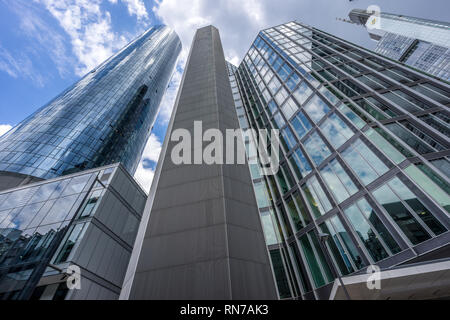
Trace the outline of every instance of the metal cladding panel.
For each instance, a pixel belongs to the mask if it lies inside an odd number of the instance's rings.
[[[143,218],[144,223],[141,227],[121,295],[122,299],[276,299],[276,292],[250,177],[247,165],[207,164],[186,164],[176,165],[172,162],[171,153],[175,143],[170,141],[170,134],[177,128],[187,129],[194,137],[194,121],[202,121],[203,129],[216,128],[224,134],[226,129],[239,128],[222,47],[218,30],[213,25],[197,30],[192,46],[159,164],[156,171],[155,178]],[[198,147],[192,143],[191,151]]]

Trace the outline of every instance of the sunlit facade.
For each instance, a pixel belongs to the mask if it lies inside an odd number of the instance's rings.
[[[368,28],[370,37],[378,42],[374,51],[387,57],[404,63],[412,67],[450,82],[450,24],[446,22],[436,21],[425,19],[381,12],[378,20],[379,28]],[[350,20],[355,23],[365,25],[371,22],[370,14],[365,10],[355,9],[349,13]]]
[[[176,61],[181,49],[181,43],[175,32],[165,26],[156,26],[151,28],[105,62],[90,72],[78,82],[66,90],[0,138],[0,171],[47,179],[79,171],[119,162],[132,174],[136,170],[156,117],[161,100],[165,92],[175,66]]]
[[[376,264],[383,270],[418,261],[429,261],[433,252],[438,257],[450,242],[449,156],[450,136],[448,107],[450,103],[450,88],[447,84],[297,21],[260,31],[231,81],[238,117],[242,128],[276,128],[281,130],[280,171],[274,176],[260,176],[255,167],[251,169],[254,187],[267,243],[271,256],[280,298],[317,299],[330,299],[333,283],[337,275],[345,277],[363,273],[369,265]],[[404,292],[408,286],[404,285],[398,292]],[[233,78],[238,86],[233,88]]]

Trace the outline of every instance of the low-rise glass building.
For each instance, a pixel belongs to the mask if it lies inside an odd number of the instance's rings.
[[[47,300],[76,299],[117,299],[119,295],[132,250],[147,196],[141,188],[121,165],[115,164],[7,190],[0,193],[0,300],[12,300],[43,299]],[[80,273],[77,278],[71,271],[75,266]],[[68,280],[73,284],[68,286]]]

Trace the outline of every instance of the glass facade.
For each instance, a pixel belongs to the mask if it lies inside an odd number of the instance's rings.
[[[39,299],[45,290],[52,292],[52,299],[88,299],[89,288],[98,295],[89,299],[112,299],[118,297],[147,196],[121,166],[113,165],[70,175],[0,192],[0,300],[31,299]],[[81,290],[69,290],[62,276],[69,265],[75,265],[85,270]],[[99,276],[104,279],[98,283]]]
[[[165,26],[154,26],[101,65],[90,72],[78,82],[66,90],[0,138],[0,171],[12,172],[47,179],[83,170],[119,162],[132,174],[136,170],[159,109],[160,102],[168,84],[181,48],[181,43],[176,33]]]
[[[450,24],[445,22],[430,20],[387,13],[382,12],[379,19],[380,27],[376,29],[368,29],[371,38],[378,41],[375,51],[389,58],[400,61],[414,68],[450,82]],[[349,16],[352,21],[358,24],[366,25],[369,15],[365,10],[354,9],[350,12]]]
[[[450,88],[446,83],[426,77],[421,73],[299,22],[290,22],[260,32],[237,70],[229,67],[237,114],[244,128],[265,129],[280,128],[280,170],[275,176],[262,176],[255,167],[251,169],[263,225],[281,298],[327,299],[322,288],[335,279],[334,270],[341,275],[348,275],[359,271],[371,264],[378,264],[385,268],[408,260],[408,251],[430,252],[444,243],[450,243],[449,188],[449,140],[448,113]],[[320,238],[322,232],[331,236],[323,243]]]

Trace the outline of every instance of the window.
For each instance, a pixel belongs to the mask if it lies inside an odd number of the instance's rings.
[[[271,249],[270,252],[270,256],[276,281],[279,294],[281,299],[289,298],[292,296],[290,290],[289,283],[286,274],[286,272],[280,251],[280,249]]]
[[[292,198],[290,198],[286,201],[287,203],[287,208],[290,214],[291,218],[292,221],[296,230],[297,231],[298,231],[304,227],[306,227],[305,226],[300,218],[300,217],[298,213],[294,202]]]
[[[311,118],[315,123],[319,122],[330,110],[326,103],[319,97],[316,94],[304,107],[304,109]]]
[[[309,131],[312,127],[310,123],[305,116],[301,110],[291,121],[291,123],[295,131],[300,139]]]
[[[259,208],[269,207],[269,203],[266,188],[264,183],[263,182],[259,182],[254,184],[254,188],[257,202]]]
[[[363,240],[364,246],[370,251],[369,247],[373,247],[370,242],[378,240],[385,243],[383,244],[394,254],[400,252],[401,249],[390,233],[378,217],[378,212],[375,211],[365,198],[362,198],[355,204],[345,210],[344,211],[347,217],[350,221],[357,234],[361,237],[365,234],[362,230],[367,230],[367,240]],[[374,253],[372,257],[379,255]],[[372,228],[372,231],[368,230]]]
[[[270,111],[273,115],[276,112],[277,108],[277,106],[275,102],[273,101],[275,100],[271,100],[268,105]]]
[[[288,92],[283,88],[281,88],[281,90],[276,94],[275,99],[278,104],[278,105],[282,105],[285,100],[286,100],[288,96]],[[267,101],[269,101],[268,99]]]
[[[333,208],[327,197],[324,191],[315,176],[312,176],[306,183],[302,188],[306,195],[306,199],[309,203],[312,211],[315,217],[317,218],[324,214]]]
[[[446,230],[442,225],[423,204],[400,179],[396,177],[386,184],[373,192],[374,197],[380,202],[388,213],[394,220],[413,244],[417,244],[431,238],[429,233],[425,229],[423,225],[419,221],[419,219],[432,230],[436,235],[445,232]],[[406,206],[410,206],[411,210]]]
[[[418,165],[411,165],[405,169],[406,174],[424,190],[430,196],[436,200],[446,211],[450,213],[450,199],[449,195],[450,191],[450,187],[447,182],[432,172],[430,168],[429,168],[423,164]]]
[[[290,67],[285,63],[284,63],[278,72],[278,73],[283,80],[285,81],[292,71],[291,67]]]
[[[358,191],[358,189],[344,170],[340,164],[335,158],[329,164],[320,171],[323,179],[335,197],[339,204]]]
[[[317,132],[314,132],[312,135],[307,138],[304,144],[306,151],[308,154],[310,156],[317,166],[321,164],[324,160],[326,158],[330,155],[331,155],[331,152]]]
[[[283,126],[284,128],[285,122],[280,112],[277,112],[274,116],[274,120],[276,124],[276,127],[279,129],[281,129]]]
[[[356,233],[368,251],[372,258],[375,262],[379,261],[388,257],[389,255],[387,251],[384,247],[377,233],[372,228],[363,215],[357,206],[358,205],[354,205],[345,210],[345,213],[351,224]]]
[[[386,127],[398,137],[402,140],[412,148],[421,154],[424,154],[436,151],[432,148],[421,139],[420,139],[402,126],[397,123],[392,123],[390,124],[386,124]]]
[[[295,113],[298,109],[297,105],[294,102],[290,97],[286,102],[281,108],[282,111],[286,118],[286,119],[290,119]]]
[[[281,86],[281,84],[277,77],[273,77],[271,81],[269,82],[268,87],[269,89],[273,95],[278,91]]]
[[[83,229],[86,224],[76,224],[72,229],[69,236],[60,251],[56,259],[55,260],[55,264],[66,262],[73,248],[77,242],[81,237]]]
[[[89,216],[93,213],[98,206],[100,202],[101,201],[99,201],[102,195],[102,190],[94,190],[88,199],[81,213],[80,217],[84,217]]]
[[[347,274],[352,272],[356,269],[360,269],[365,265],[355,245],[338,217],[335,216],[329,219],[319,226],[322,232],[329,234],[332,238],[326,243],[335,259],[342,274]]]
[[[68,213],[75,213],[71,210],[80,195],[73,195],[71,196],[65,197],[57,199],[55,203],[46,216],[40,224],[41,225],[45,225],[52,224],[66,220],[69,220],[73,217]]]
[[[292,132],[289,128],[290,127],[287,127],[282,130],[282,136],[287,145],[288,149],[291,150],[297,143]]]
[[[337,149],[349,139],[353,136],[354,132],[345,124],[345,122],[334,113],[320,126],[323,133],[334,147]]]
[[[279,235],[273,223],[272,217],[273,213],[271,210],[267,210],[269,211],[265,211],[261,212],[261,217],[263,229],[267,245],[271,245],[276,244],[279,242]]]
[[[311,167],[308,161],[305,157],[300,148],[297,148],[292,155],[292,159],[294,160],[295,164],[296,165],[293,164],[294,169],[296,172],[299,179],[303,178],[311,172]]]
[[[323,286],[329,282],[333,281],[334,277],[332,276],[319,245],[316,236],[311,232],[300,238],[300,244],[303,252],[306,258],[306,261],[314,282],[316,288]],[[313,245],[311,245],[311,240],[314,239]]]
[[[340,100],[325,87],[321,87],[319,90],[332,104],[336,105]]]
[[[290,77],[289,78],[286,83],[287,87],[291,90],[289,91],[293,91],[298,83],[300,82],[300,77],[295,73]]]
[[[296,91],[293,92],[293,96],[294,96],[298,103],[303,104],[309,97],[312,93],[313,92],[305,82],[302,82]]]
[[[366,123],[356,114],[345,104],[341,104],[338,109],[358,128],[361,129],[365,126]]]
[[[299,193],[297,193],[294,195],[295,201],[296,203],[301,215],[302,220],[305,226],[309,224],[311,221],[311,219],[305,207],[304,202]]]
[[[373,129],[371,128],[365,132],[365,134],[369,140],[387,155],[394,163],[398,164],[407,158],[413,155],[391,137],[387,133],[382,130],[378,128]]]
[[[359,139],[357,139],[353,144],[341,153],[343,158],[365,185],[367,185],[383,174],[388,171],[388,167],[378,158],[372,150],[368,148],[366,144]]]

